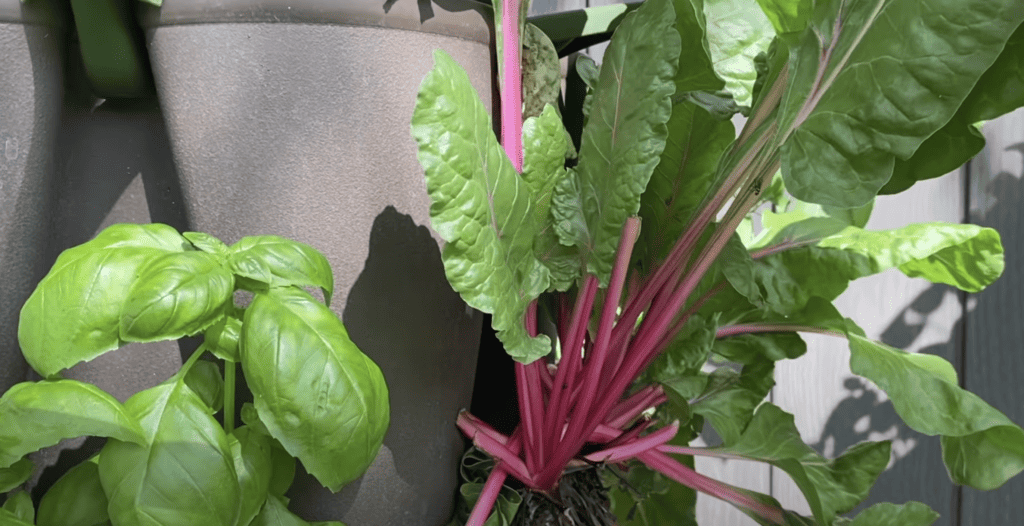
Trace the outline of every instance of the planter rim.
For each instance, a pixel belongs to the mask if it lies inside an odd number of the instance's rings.
[[[465,38],[490,45],[493,16],[490,5],[470,0],[427,0],[428,9],[423,11],[428,17],[421,21],[421,2],[373,0],[164,0],[161,8],[140,2],[139,20],[143,27],[149,29],[166,26],[183,25],[237,23],[277,23],[360,26],[410,30]]]
[[[66,9],[52,0],[29,0],[25,3],[20,0],[0,0],[0,24],[39,25],[63,30],[66,21],[65,16]]]

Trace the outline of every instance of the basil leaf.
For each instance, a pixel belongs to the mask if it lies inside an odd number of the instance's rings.
[[[35,468],[33,462],[27,458],[22,458],[8,467],[0,468],[0,493],[6,493],[19,486],[30,478]]]
[[[507,352],[519,361],[529,362],[549,353],[552,345],[546,336],[531,338],[526,332],[523,317],[529,304],[549,287],[549,269],[534,256],[533,242],[540,226],[535,223],[534,200],[527,185],[517,173],[494,137],[489,113],[476,95],[465,72],[444,51],[435,51],[435,66],[422,82],[412,120],[412,134],[419,145],[418,158],[425,171],[427,189],[432,201],[431,220],[433,228],[446,242],[442,252],[446,274],[451,285],[470,307],[493,314],[492,323]]]
[[[0,399],[0,421],[5,424],[0,427],[0,468],[9,467],[27,454],[58,443],[63,439],[84,436],[110,437],[139,444],[145,443],[145,436],[136,417],[109,394],[92,385],[73,380],[45,380],[38,382],[23,382],[11,387]]]
[[[27,522],[12,512],[2,508],[0,508],[0,523],[4,526],[33,526],[32,522]]]
[[[209,234],[198,232],[185,232],[181,235],[186,238],[197,250],[223,257],[226,257],[229,251],[228,246],[219,239]]]
[[[97,462],[90,460],[77,465],[62,476],[47,492],[40,501],[37,522],[37,526],[65,526],[69,525],[94,526],[106,523],[109,519],[107,508],[108,501],[101,484]]]
[[[88,361],[123,344],[119,329],[123,306],[128,302],[129,293],[141,268],[157,257],[170,253],[183,252],[192,248],[191,244],[170,226],[159,224],[115,224],[105,229],[92,240],[63,252],[23,306],[18,329],[19,342],[27,362],[43,377],[49,377],[82,361]]]
[[[294,286],[256,294],[245,314],[242,329],[242,365],[259,417],[271,434],[323,484],[334,492],[363,473],[377,455],[389,423],[388,392],[380,368],[352,343],[342,323],[331,310],[316,301],[306,292]]]
[[[183,370],[162,384],[135,394],[125,404],[126,409],[139,420],[147,438],[144,446],[110,439],[100,453],[99,470],[101,483],[109,500],[108,511],[114,524],[175,526],[214,525],[234,526],[238,520],[240,489],[227,437],[201,398],[187,386],[183,378],[188,371]]]
[[[806,29],[791,48],[788,93],[780,105],[782,172],[789,190],[797,199],[842,207],[855,207],[867,203],[892,176],[895,158],[909,159],[924,141],[949,121],[985,71],[995,62],[1008,39],[1024,18],[1018,0],[831,0],[818,3]]]
[[[228,436],[228,440],[238,480],[240,509],[238,524],[248,525],[260,511],[266,501],[270,485],[272,466],[271,439],[244,426],[236,429]]]
[[[341,522],[333,521],[322,521],[313,523],[309,523],[303,520],[289,511],[282,497],[271,495],[267,499],[260,512],[251,523],[252,526],[345,526]]]
[[[10,513],[19,519],[31,524],[35,521],[35,510],[31,498],[26,491],[20,491],[8,496],[3,505],[2,509]]]
[[[581,232],[582,225],[571,225],[576,232],[559,232],[563,243],[570,237],[586,259],[587,271],[596,275],[602,285],[607,285],[624,222],[639,211],[640,198],[665,147],[680,50],[680,37],[675,28],[674,6],[667,0],[650,0],[626,16],[616,31],[604,56],[588,119],[583,129],[578,164],[570,176],[574,184],[556,186],[553,208],[566,203],[581,211],[586,230]]]
[[[307,244],[278,236],[267,235],[244,237],[229,248],[228,263],[230,270],[239,276],[260,282],[269,287],[281,287],[293,285],[318,287],[322,290],[326,304],[329,306],[333,295],[334,279],[330,264],[323,254]]]
[[[211,414],[219,411],[223,408],[224,394],[224,385],[223,374],[218,364],[208,361],[198,360],[190,368],[184,379],[189,388],[197,395],[210,410]],[[229,363],[229,367],[234,365]]]
[[[232,364],[240,361],[238,343],[242,325],[242,321],[234,316],[229,315],[222,318],[207,329],[204,338],[205,348],[217,357]]]
[[[120,338],[124,341],[146,342],[180,338],[198,333],[217,321],[223,316],[224,307],[232,300],[234,288],[234,276],[222,265],[219,257],[203,252],[193,251],[181,253],[172,253],[154,258],[138,270],[138,276],[129,290],[119,321]]]

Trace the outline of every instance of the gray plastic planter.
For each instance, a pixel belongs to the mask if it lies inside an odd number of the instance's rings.
[[[161,8],[146,8],[142,14],[158,95],[165,118],[191,227],[232,243],[245,235],[272,234],[304,241],[325,253],[335,270],[336,292],[332,308],[341,316],[354,342],[381,366],[390,389],[391,425],[377,460],[363,477],[334,495],[301,471],[290,494],[291,509],[307,520],[340,520],[353,525],[444,525],[452,511],[463,439],[454,425],[458,410],[470,404],[481,325],[480,313],[467,308],[445,279],[437,239],[429,229],[429,201],[409,127],[419,83],[433,65],[432,50],[442,48],[464,66],[486,105],[491,105],[492,61],[488,10],[468,0],[223,1],[165,0]]]
[[[22,357],[17,339],[18,318],[21,306],[31,293],[36,282],[44,273],[45,243],[50,199],[49,194],[55,168],[54,147],[59,128],[63,93],[63,18],[47,1],[37,0],[26,5],[17,0],[0,0],[0,82],[0,217],[0,355],[0,395],[17,382],[24,381],[28,368]]]

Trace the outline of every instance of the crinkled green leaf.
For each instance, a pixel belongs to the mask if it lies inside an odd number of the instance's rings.
[[[259,513],[251,523],[251,526],[315,526],[319,525],[326,526],[345,526],[341,522],[333,521],[310,523],[303,520],[289,511],[286,504],[280,496],[272,495],[267,498],[265,503]]]
[[[280,287],[292,285],[318,287],[322,290],[326,304],[329,306],[333,295],[334,279],[330,264],[321,252],[307,244],[277,236],[266,235],[258,236],[244,237],[230,247],[228,259],[230,270],[237,275],[260,282],[270,287]]]
[[[208,361],[198,360],[191,366],[184,379],[189,388],[210,408],[211,413],[217,413],[223,406],[224,382],[220,367],[215,363]],[[230,362],[227,366],[234,366]]]
[[[259,512],[267,499],[271,478],[273,465],[271,439],[246,427],[242,426],[234,430],[228,439],[238,480],[240,509],[239,524],[248,525]]]
[[[528,337],[523,320],[528,305],[549,287],[550,271],[534,255],[533,242],[540,228],[535,222],[534,199],[525,181],[518,175],[494,136],[489,115],[473,89],[465,72],[442,50],[434,53],[435,66],[421,84],[412,122],[412,133],[419,146],[418,158],[425,171],[428,192],[432,198],[431,219],[434,230],[446,241],[442,255],[449,283],[471,307],[493,314],[492,323],[507,352],[517,360],[528,362],[550,353],[550,341],[546,336]]]
[[[715,451],[767,462],[785,471],[793,480],[804,495],[816,521],[821,524],[831,524],[837,514],[849,511],[865,498],[880,473],[884,470],[890,459],[890,442],[862,442],[849,448],[839,457],[833,460],[826,460],[803,442],[795,426],[793,417],[768,401],[758,406],[744,432],[735,443],[724,447],[715,448]]]
[[[548,36],[534,24],[526,23],[522,42],[523,47],[522,60],[522,94],[524,110],[522,114],[523,120],[541,115],[546,105],[552,105],[556,109],[561,91],[561,68],[557,52]]]
[[[681,102],[673,105],[671,117],[668,123],[669,132],[665,148],[641,199],[639,212],[643,222],[635,253],[637,258],[651,266],[666,255],[683,232],[714,183],[714,177],[720,157],[736,136],[731,121],[719,121],[702,109],[688,102]]]
[[[35,519],[35,509],[31,498],[29,494],[23,490],[7,496],[7,498],[3,505],[2,509],[10,513],[16,517],[30,524],[34,523]]]
[[[860,329],[848,321],[851,354],[850,363],[851,371],[877,384],[889,397],[897,414],[914,430],[930,436],[941,435],[943,460],[954,483],[985,490],[995,489],[1024,470],[1024,430],[978,396],[959,387],[955,370],[946,360],[934,355],[909,353],[863,337]]]
[[[4,468],[0,468],[0,493],[4,493],[8,492],[27,481],[32,474],[35,467],[32,461],[27,458],[23,458]]]
[[[901,505],[891,503],[879,503],[861,511],[847,526],[928,526],[934,523],[940,515],[921,502],[910,501]]]
[[[195,334],[205,329],[222,317],[225,306],[231,301],[234,289],[234,275],[221,265],[220,257],[203,252],[192,251],[179,253],[171,253],[152,259],[138,270],[138,275],[128,292],[128,300],[123,306],[119,322],[120,338],[124,341],[148,342],[175,339]]]
[[[595,274],[602,285],[608,282],[624,222],[639,211],[640,198],[665,147],[680,46],[680,37],[674,26],[674,8],[669,0],[650,0],[627,16],[616,31],[605,54],[586,125],[583,130],[578,163],[575,170],[575,185],[556,185],[553,206],[556,210],[566,202],[582,212],[586,231],[567,236],[559,232],[563,243],[570,239],[578,246],[586,259],[587,271]]]
[[[49,377],[82,361],[88,361],[123,344],[118,327],[124,305],[128,302],[131,289],[141,268],[157,257],[170,253],[192,250],[192,245],[173,228],[162,224],[115,224],[105,229],[92,240],[63,252],[23,306],[18,329],[19,342],[27,362],[43,377]]]
[[[145,443],[145,437],[137,419],[109,394],[92,385],[74,380],[46,380],[38,382],[25,382],[14,385],[0,399],[0,460],[0,468],[6,468],[21,460],[27,454],[58,443],[63,439],[85,436],[110,437],[139,444]]]
[[[226,257],[229,251],[229,247],[219,239],[209,234],[198,232],[185,232],[181,234],[198,250],[215,255]]]
[[[271,434],[325,486],[335,492],[362,474],[377,455],[389,424],[388,390],[379,367],[355,346],[341,322],[331,310],[297,287],[285,287],[257,294],[246,311],[241,333],[242,365],[259,417]]]
[[[926,139],[945,125],[1003,49],[1004,45],[1024,18],[1018,0],[829,0],[818,3],[807,28],[791,50],[788,93],[780,108],[782,170],[789,191],[801,200],[843,207],[857,207],[869,201],[892,176],[895,159],[908,159]]]
[[[96,526],[104,524],[109,520],[108,509],[108,501],[101,484],[97,462],[90,460],[79,464],[63,475],[47,492],[40,501],[37,520],[37,526]]]
[[[99,476],[105,493],[109,499],[108,509],[112,523],[152,526],[236,525],[239,513],[239,486],[227,437],[207,405],[184,382],[184,370],[162,384],[135,394],[124,404],[128,412],[139,420],[147,438],[145,446],[110,439],[100,453]]]
[[[723,440],[725,445],[737,443],[750,422],[756,408],[767,396],[774,384],[774,362],[763,358],[743,366],[740,372],[725,366],[717,368],[709,375],[708,382],[704,390],[692,403],[691,410],[708,421]]]
[[[991,120],[1024,105],[1024,23],[1011,36],[995,63],[984,73],[950,121],[923,142],[911,158],[906,160],[896,159],[892,177],[878,193],[891,194],[901,192],[918,181],[941,176],[958,168],[979,153],[985,145],[985,140],[977,125],[980,121]]]
[[[660,382],[673,378],[692,374],[699,370],[706,361],[714,343],[716,330],[718,325],[718,318],[717,314],[709,320],[698,314],[691,315],[679,333],[660,355],[648,367],[646,372],[652,380]]]
[[[768,18],[758,6],[756,0],[703,0],[707,29],[707,38],[714,67],[719,77],[725,80],[725,87],[732,95],[737,104],[751,107],[753,86],[757,76],[753,59],[759,54],[765,52],[776,34]]]

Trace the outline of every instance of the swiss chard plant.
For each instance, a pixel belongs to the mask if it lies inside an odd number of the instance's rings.
[[[760,524],[926,525],[938,516],[923,503],[878,504],[852,519],[841,516],[861,502],[890,459],[890,442],[862,442],[827,460],[801,441],[791,414],[764,400],[772,386],[775,361],[800,357],[807,349],[799,333],[821,333],[849,340],[851,370],[883,389],[908,427],[941,439],[943,461],[953,482],[981,489],[997,488],[1024,469],[1024,429],[962,387],[951,364],[933,355],[908,353],[869,339],[853,320],[843,318],[831,303],[854,279],[891,269],[975,293],[993,282],[1003,271],[1002,245],[996,231],[967,224],[914,224],[887,232],[864,229],[876,194],[895,193],[956,168],[982,148],[976,124],[1024,105],[1024,82],[1019,75],[1024,55],[1024,12],[1015,0],[648,0],[621,19],[600,65],[578,58],[561,97],[556,49],[543,31],[522,22],[523,2],[496,0],[502,144],[493,136],[491,118],[459,66],[441,50],[420,88],[411,125],[430,196],[432,225],[446,242],[442,255],[448,280],[469,305],[493,315],[493,326],[514,363],[520,422],[508,436],[465,411],[456,422],[474,444],[463,465],[466,524],[693,524],[696,492],[730,502]],[[726,484],[694,471],[695,455],[764,461],[788,473],[807,499],[810,517],[784,509],[772,497]],[[706,420],[723,439],[719,447],[690,447]],[[579,498],[603,490],[595,465],[607,480],[621,480],[607,497]],[[748,118],[737,131],[730,118],[739,111]],[[585,97],[569,97],[578,79]],[[758,231],[750,219],[761,213]]]
[[[114,224],[95,238],[63,252],[22,308],[18,334],[25,359],[45,380],[16,384],[0,398],[0,493],[20,486],[34,471],[28,454],[68,438],[90,436],[108,438],[100,453],[70,470],[47,491],[36,510],[25,491],[11,494],[0,510],[0,524],[54,526],[71,524],[156,525],[307,525],[287,510],[286,491],[291,487],[297,458],[307,471],[333,492],[362,474],[376,456],[389,424],[388,392],[380,369],[354,345],[338,317],[304,288],[319,288],[329,306],[335,281],[326,258],[311,246],[276,236],[245,237],[230,247],[210,235],[193,232],[180,233],[166,225]],[[60,371],[131,342],[150,342],[203,334],[205,340],[174,376],[157,386],[135,394],[123,404],[94,385],[61,377]],[[235,426],[236,363],[240,365],[255,402],[239,408],[243,425]],[[253,294],[248,306],[236,305],[236,290]],[[222,362],[199,360],[207,351]],[[223,424],[214,418],[222,410]]]

